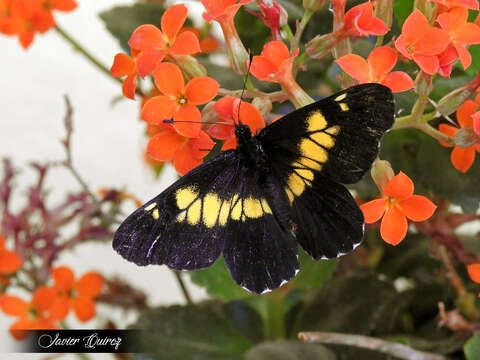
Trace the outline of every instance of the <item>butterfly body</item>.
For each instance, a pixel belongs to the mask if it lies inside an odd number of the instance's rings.
[[[194,169],[156,197],[131,214],[117,230],[113,244],[114,249],[127,259],[139,265],[164,264],[174,269],[191,270],[210,266],[219,256],[223,256],[234,280],[249,291],[260,293],[277,288],[294,277],[299,270],[297,255],[297,243],[315,259],[326,259],[340,256],[350,251],[361,242],[363,235],[363,215],[349,192],[341,183],[352,183],[358,181],[370,167],[378,152],[379,142],[393,122],[394,106],[391,92],[380,84],[367,84],[350,88],[291,113],[253,135],[246,124],[236,124],[237,149],[223,152]]]

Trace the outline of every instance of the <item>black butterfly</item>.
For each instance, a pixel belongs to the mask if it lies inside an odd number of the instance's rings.
[[[350,88],[290,113],[252,136],[248,125],[238,124],[234,128],[238,144],[237,150],[225,151],[189,172],[159,195],[135,211],[121,224],[114,237],[113,248],[125,258],[139,265],[164,264],[173,269],[190,270],[208,267],[222,254],[233,279],[241,286],[251,292],[262,293],[278,288],[295,276],[299,270],[297,242],[316,260],[339,257],[351,251],[362,242],[364,224],[362,212],[349,192],[341,183],[349,184],[359,181],[377,156],[380,141],[385,132],[392,126],[394,118],[394,101],[391,91],[387,87],[377,84],[365,84]]]

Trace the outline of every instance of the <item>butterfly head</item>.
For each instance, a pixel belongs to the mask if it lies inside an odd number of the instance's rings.
[[[235,127],[235,134],[238,144],[243,144],[247,142],[252,136],[251,131],[249,126],[245,124],[237,124]]]

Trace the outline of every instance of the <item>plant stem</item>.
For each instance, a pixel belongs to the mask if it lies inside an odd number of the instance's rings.
[[[265,323],[266,329],[266,336],[268,340],[272,340],[284,338],[285,334],[284,317],[284,293],[273,293],[268,296],[267,300],[266,313],[266,319]]]
[[[294,38],[292,44],[291,42],[290,50],[291,52],[297,49],[298,48],[300,43],[301,37],[307,25],[314,13],[313,11],[306,9],[300,22],[297,22],[296,30]]]
[[[454,145],[454,139],[451,137],[441,132],[430,125],[430,124],[426,123],[422,123],[414,126],[415,128],[420,130],[437,140],[448,144]]]
[[[82,46],[74,39],[68,34],[57,24],[55,27],[55,29],[60,36],[61,36],[74,47],[74,49],[82,54],[86,58],[101,71],[105,73],[107,76],[120,83],[122,83],[121,79],[114,77],[110,74],[110,70],[98,60],[88,51]]]
[[[294,40],[294,35],[289,25],[287,24],[280,28],[285,32],[287,39],[290,44],[292,44]]]
[[[97,59],[87,50],[79,43],[62,29],[57,23],[55,27],[56,32],[65,40],[72,45],[74,49],[80,53],[96,67],[110,78],[118,83],[123,84],[123,80],[119,78],[112,76],[109,69]],[[137,88],[136,92],[139,96],[143,97],[145,96],[141,90]]]
[[[397,130],[399,129],[413,127],[419,123],[419,121],[418,120],[414,118],[412,114],[396,118],[392,130]],[[421,123],[430,121],[438,116],[438,111],[434,111],[423,115],[420,121]]]
[[[181,289],[186,302],[188,303],[186,304],[193,304],[193,302],[189,293],[183,280],[180,272],[178,271],[172,270]]]

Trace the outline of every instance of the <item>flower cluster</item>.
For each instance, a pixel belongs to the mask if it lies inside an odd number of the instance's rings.
[[[31,299],[27,301],[15,295],[4,294],[0,295],[0,308],[5,314],[16,317],[16,321],[11,325],[10,330],[13,336],[18,339],[24,338],[28,334],[23,330],[46,329],[54,329],[59,328],[59,322],[63,320],[67,316],[71,309],[73,309],[78,319],[83,322],[90,320],[95,316],[95,304],[94,299],[102,290],[104,282],[102,276],[96,272],[92,272],[85,274],[77,280],[74,279],[74,275],[71,269],[65,266],[52,268],[52,276],[54,280],[53,286],[40,286],[33,291]]]
[[[36,33],[45,33],[56,25],[53,15],[53,10],[67,12],[74,10],[77,6],[76,0],[0,0],[0,32],[6,35],[17,36],[22,47],[27,48],[30,46]]]

